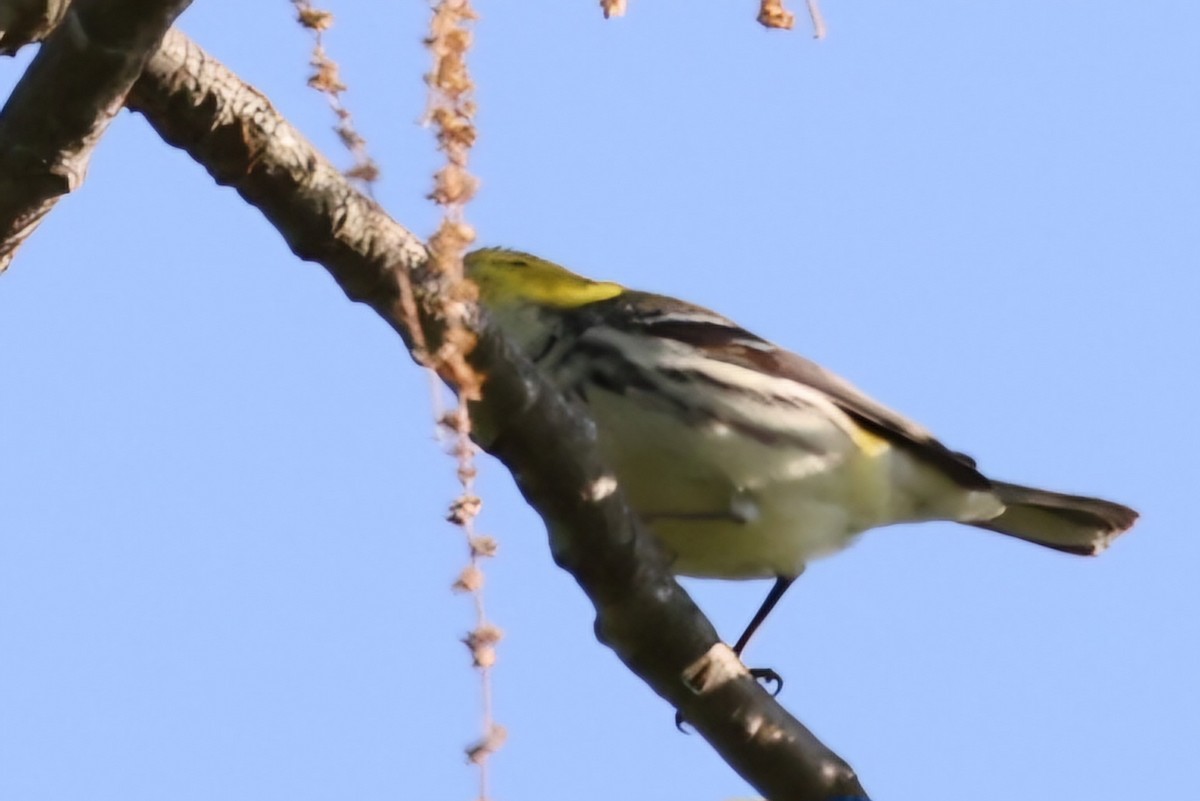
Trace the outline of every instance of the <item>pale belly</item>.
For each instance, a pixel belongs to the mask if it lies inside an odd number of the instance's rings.
[[[707,426],[701,436],[673,415],[650,411],[621,396],[598,391],[588,399],[600,433],[600,443],[634,509],[675,555],[674,571],[684,575],[733,579],[800,575],[809,560],[838,551],[867,529],[907,520],[967,518],[998,503],[989,493],[967,492],[896,447],[870,435],[848,433],[845,421],[818,421],[804,434],[805,445],[760,442],[720,426]]]
[[[886,521],[887,483],[882,464],[869,464],[851,438],[833,423],[814,433],[812,450],[761,443],[719,426],[706,427],[701,437],[673,416],[641,409],[630,415],[630,400],[599,392],[588,399],[600,431],[601,446],[635,510],[675,555],[674,571],[681,574],[706,577],[745,578],[799,575],[808,560],[842,549],[859,533]]]
[[[673,571],[679,574],[691,576],[736,579],[799,575],[810,560],[838,551],[847,546],[863,531],[872,526],[856,525],[843,506],[815,495],[797,501],[797,493],[782,487],[768,488],[758,492],[747,492],[734,501],[754,515],[744,521],[735,519],[685,519],[651,515],[647,521],[652,531],[662,539],[674,556]]]

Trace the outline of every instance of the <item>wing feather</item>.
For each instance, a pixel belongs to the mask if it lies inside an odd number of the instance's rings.
[[[800,383],[824,393],[842,410],[866,429],[909,451],[939,469],[966,489],[989,489],[992,483],[976,469],[974,460],[945,446],[924,427],[878,402],[844,379],[808,359],[778,347],[710,310],[667,297],[640,293],[628,293],[605,303],[615,305],[627,324],[653,334],[681,342],[701,350],[711,357]]]

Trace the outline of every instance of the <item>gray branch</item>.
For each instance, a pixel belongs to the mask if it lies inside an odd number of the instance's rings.
[[[658,694],[676,707],[733,768],[773,801],[820,801],[867,798],[853,771],[741,670],[720,676],[722,647],[712,626],[673,578],[658,543],[644,532],[597,455],[593,425],[540,377],[522,356],[480,319],[479,340],[469,359],[486,378],[482,399],[471,412],[486,433],[484,446],[510,469],[525,497],[546,521],[555,560],[574,576],[596,607],[596,635]],[[143,114],[165,141],[188,152],[221,185],[230,186],[265,215],[296,255],[325,267],[350,299],[369,305],[412,346],[413,338],[401,305],[400,280],[407,270],[419,300],[429,301],[438,294],[437,279],[424,269],[425,249],[420,241],[359,192],[256,91],[178,32],[170,32],[127,98],[130,107]],[[437,342],[436,318],[425,315],[421,327]]]
[[[123,104],[124,97],[170,25],[191,0],[78,0],[68,9],[59,26],[48,37],[0,112],[0,273],[6,269],[16,251],[60,198],[82,184],[92,149]]]

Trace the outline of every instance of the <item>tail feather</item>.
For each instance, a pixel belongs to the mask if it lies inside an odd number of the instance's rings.
[[[1116,503],[1094,498],[1064,494],[999,482],[993,482],[994,491],[1007,508],[996,518],[971,524],[978,527],[995,531],[1061,551],[1083,555],[1099,554],[1118,536],[1132,526],[1139,514],[1132,509]]]

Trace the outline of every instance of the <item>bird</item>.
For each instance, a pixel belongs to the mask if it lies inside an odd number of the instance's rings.
[[[479,300],[489,319],[562,394],[581,404],[595,424],[599,449],[638,517],[666,546],[676,575],[733,580],[774,579],[770,591],[732,648],[740,658],[749,641],[810,561],[843,550],[868,530],[900,523],[953,521],[1071,554],[1096,555],[1136,522],[1139,513],[1119,503],[999,481],[983,473],[972,458],[941,443],[928,429],[878,402],[838,375],[753,333],[715,311],[668,296],[628,289],[617,283],[590,279],[537,256],[509,249],[485,248],[464,256],[465,275],[478,287]],[[754,669],[754,676],[783,685],[775,670]]]

